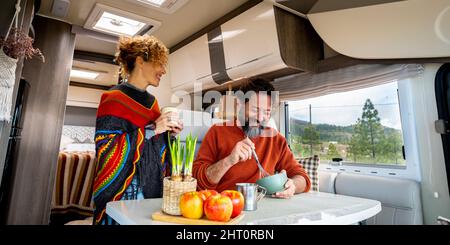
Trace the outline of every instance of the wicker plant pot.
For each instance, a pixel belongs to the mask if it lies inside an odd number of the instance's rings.
[[[169,176],[163,179],[163,198],[162,211],[168,214],[173,215],[182,215],[179,206],[180,202],[180,198],[182,194],[187,192],[196,191],[197,185],[197,181],[193,177],[192,181],[172,181]]]

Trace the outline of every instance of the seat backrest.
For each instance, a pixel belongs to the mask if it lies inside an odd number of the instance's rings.
[[[338,174],[337,172],[327,171],[318,171],[319,181],[320,185],[319,186],[319,190],[320,192],[335,193],[335,181]]]
[[[196,157],[201,144],[207,132],[212,125],[218,123],[223,122],[223,120],[217,119],[213,119],[209,113],[196,111],[183,110],[179,112],[182,114],[180,115],[182,122],[183,120],[184,128],[180,134],[180,140],[184,146],[187,138],[186,137],[191,133],[193,137],[197,136],[198,137],[196,145],[195,153],[195,157]]]
[[[336,176],[335,186],[336,194],[346,195],[377,200],[381,202],[382,206],[382,211],[371,219],[367,220],[367,224],[394,225],[418,225],[423,224],[422,209],[419,183],[413,180],[394,178],[347,173],[341,173]]]

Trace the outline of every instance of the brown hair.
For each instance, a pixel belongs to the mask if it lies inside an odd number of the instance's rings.
[[[144,36],[124,37],[119,38],[118,51],[115,56],[115,60],[120,66],[120,73],[122,78],[124,78],[132,72],[134,68],[137,57],[142,57],[146,62],[150,62],[163,65],[163,66],[167,65],[168,59],[168,50],[164,44],[159,40],[153,36],[145,35]]]
[[[267,80],[263,78],[252,78],[254,79],[249,79],[246,81],[241,85],[239,90],[243,92],[245,94],[248,92],[252,91],[256,93],[263,92],[267,92],[267,93],[270,97],[275,90],[275,89],[271,83]]]

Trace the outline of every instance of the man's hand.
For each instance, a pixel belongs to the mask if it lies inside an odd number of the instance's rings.
[[[245,161],[252,158],[252,149],[255,149],[254,143],[248,138],[246,137],[245,139],[237,143],[230,154],[227,158],[227,160],[228,164],[233,165],[239,162],[244,161]]]
[[[285,185],[285,190],[274,194],[273,197],[282,198],[289,198],[293,196],[294,194],[298,193],[302,193],[305,191],[306,187],[306,181],[304,177],[300,175],[295,175],[288,179]],[[286,170],[282,170],[282,172],[284,171]]]
[[[295,194],[296,190],[296,187],[294,181],[291,179],[289,177],[285,185],[285,190],[280,192],[278,192],[272,195],[273,197],[282,198],[286,199],[291,197]],[[286,170],[282,170],[282,172],[284,171]]]
[[[272,195],[273,197],[282,198],[286,199],[291,197],[295,194],[295,190],[296,188],[292,179],[288,179],[285,185],[285,189],[284,191],[278,192]]]

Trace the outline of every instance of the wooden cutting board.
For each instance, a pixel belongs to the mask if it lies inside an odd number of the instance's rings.
[[[193,219],[185,218],[182,216],[178,216],[170,215],[166,214],[161,211],[159,211],[152,214],[152,219],[156,221],[160,221],[164,222],[181,224],[192,225],[233,225],[238,223],[244,217],[243,213],[227,222],[213,221],[205,219],[207,218],[197,219]]]

